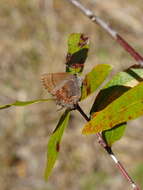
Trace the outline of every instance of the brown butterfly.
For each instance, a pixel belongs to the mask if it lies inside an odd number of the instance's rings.
[[[55,97],[57,104],[63,106],[61,107],[66,107],[72,109],[73,109],[75,105],[76,105],[79,100],[81,96],[81,83],[82,85],[81,79],[79,76],[63,72],[64,73],[53,73],[43,74],[42,77],[42,82],[44,86],[48,91],[51,94]]]

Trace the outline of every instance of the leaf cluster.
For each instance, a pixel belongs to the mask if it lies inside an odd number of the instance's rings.
[[[120,72],[113,76],[111,80],[107,82],[103,88],[100,91],[96,97],[89,114],[91,119],[83,128],[82,133],[86,135],[89,134],[101,133],[108,146],[113,146],[111,145],[122,137],[127,126],[127,121],[134,119],[142,115],[143,113],[143,69],[138,66],[132,66],[124,71]],[[87,57],[89,48],[89,41],[88,37],[83,34],[78,33],[74,33],[69,36],[68,41],[68,50],[66,60],[66,71],[72,74],[81,75],[84,67],[84,63]],[[45,177],[47,180],[50,175],[58,156],[60,150],[60,146],[63,134],[68,124],[70,117],[70,112],[73,110],[66,109],[62,115],[55,129],[50,137],[48,144],[47,151],[47,164],[45,172]],[[87,73],[83,80],[81,88],[81,97],[80,101],[82,101],[90,95],[96,91],[109,75],[112,69],[110,65],[104,64],[98,64],[88,73]],[[49,101],[52,99],[36,99],[38,100],[26,101],[16,101],[10,104],[2,105],[1,104],[0,109],[4,109],[13,106],[25,106],[36,103]]]

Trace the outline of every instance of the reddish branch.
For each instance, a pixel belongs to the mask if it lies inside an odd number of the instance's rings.
[[[114,39],[119,43],[117,44],[120,44],[125,50],[126,51],[136,60],[139,65],[143,66],[143,57],[137,52],[136,51],[131,45],[126,42],[126,40],[121,37],[122,36],[118,34],[117,31],[116,31],[109,26],[106,22],[97,16],[89,9],[83,6],[79,1],[75,0],[67,0],[71,3],[78,8],[79,8],[82,13],[87,16],[90,20],[98,25]]]
[[[104,140],[102,137],[103,136],[99,133],[97,133],[96,136],[98,137],[98,141],[100,145],[101,145],[111,158],[115,164],[116,166],[120,171],[124,177],[131,185],[134,190],[140,190],[140,189],[133,180],[128,173],[121,163],[117,158],[111,148]],[[75,107],[77,111],[79,111],[82,116],[83,116],[86,121],[90,121],[90,119],[84,112],[78,104],[76,107]]]

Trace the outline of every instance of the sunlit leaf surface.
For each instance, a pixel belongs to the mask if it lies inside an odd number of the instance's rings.
[[[81,73],[84,67],[84,63],[87,57],[87,55],[89,47],[89,41],[88,37],[81,33],[74,33],[70,35],[68,39],[68,51],[66,59],[66,72],[70,72],[72,74]]]
[[[101,110],[103,109],[109,104],[116,99],[122,95],[127,91],[138,84],[142,81],[143,81],[143,69],[141,68],[130,68],[125,71],[120,72],[114,76],[113,77],[103,88],[99,93],[96,98],[91,110],[91,114]]]
[[[82,89],[82,93],[81,100],[85,99],[88,96],[92,93],[95,92],[95,91],[103,82],[109,74],[111,70],[112,67],[110,65],[104,64],[100,64],[96,66],[86,75],[84,81],[83,79]]]
[[[93,119],[91,119],[91,121],[87,123],[83,130],[83,134],[91,134],[104,131],[105,130],[110,129],[118,124],[134,119],[142,115],[143,113],[143,82],[142,82],[130,90],[129,90],[121,96],[106,107],[106,108],[99,112],[97,112],[93,115]]]
[[[56,128],[50,138],[48,143],[47,158],[47,163],[45,173],[45,179],[47,180],[50,175],[56,161],[59,153],[60,147],[61,139],[63,135],[63,133],[68,124],[70,113],[67,109],[61,117],[58,123]]]
[[[3,109],[8,108],[12,106],[28,106],[28,105],[37,103],[44,102],[52,101],[54,99],[35,99],[37,100],[25,101],[15,101],[15,102],[10,104],[0,105],[0,109]]]
[[[123,94],[130,89],[138,84],[143,80],[143,69],[136,66],[135,68],[134,66],[126,70],[115,75],[104,87],[100,92],[97,97],[95,101],[91,110],[91,115],[98,111],[102,110],[103,109],[112,102]],[[118,125],[111,129],[107,130],[103,132],[103,136],[108,145],[111,146],[115,141],[120,140],[120,139],[124,134],[126,127],[126,123],[125,123]]]
[[[125,122],[124,124],[120,124],[115,126],[114,128],[104,131],[103,132],[102,134],[104,139],[108,145],[108,146],[112,146],[112,144],[118,140],[120,140],[124,134],[126,127],[127,126]]]

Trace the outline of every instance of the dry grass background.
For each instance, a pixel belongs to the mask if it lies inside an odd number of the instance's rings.
[[[91,40],[91,46],[88,59],[85,66],[84,74],[88,72],[95,64],[102,63],[112,64],[114,68],[113,74],[133,64],[134,60],[121,48],[101,29],[86,18],[65,0],[57,0],[53,1],[47,0],[0,0],[0,104],[8,103],[16,99],[25,100],[29,100],[37,98],[47,97],[48,95],[42,88],[40,81],[41,74],[47,72],[59,72],[64,70],[65,66],[64,64],[67,45],[66,43],[68,35],[73,32],[82,32],[87,34]],[[52,175],[48,183],[44,182],[43,176],[46,154],[46,148],[49,135],[55,126],[62,111],[56,111],[56,107],[54,103],[43,103],[21,108],[13,108],[1,110],[0,115],[0,190],[88,190],[115,190],[130,189],[129,185],[122,177],[106,154],[99,146],[94,135],[85,137],[81,135],[81,129],[85,122],[77,113],[72,113],[70,124],[64,136],[60,156]],[[143,9],[143,5],[142,0],[89,0],[85,1],[81,1],[113,26],[117,30],[138,50],[143,53],[142,45],[143,43],[143,19],[142,15]],[[142,119],[131,122],[123,139],[114,145],[114,150],[137,182],[143,186],[143,168]],[[94,95],[80,105],[88,112],[94,97]]]

